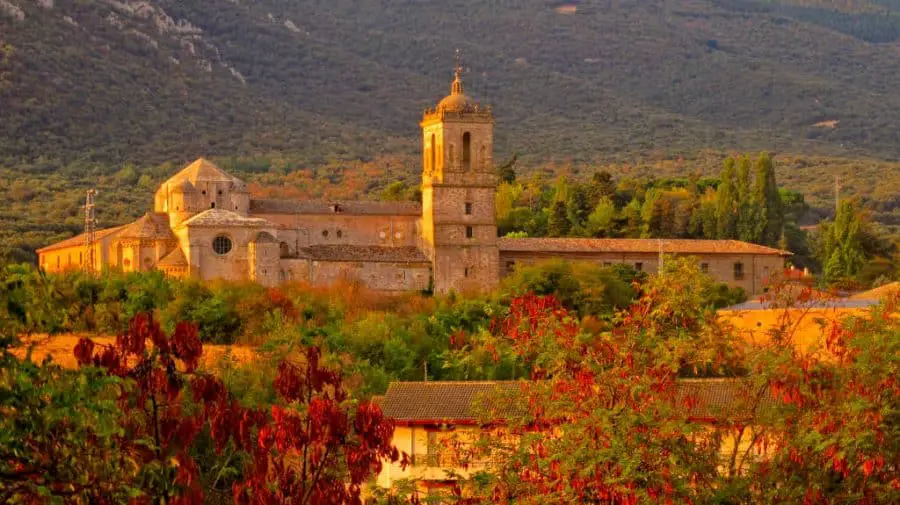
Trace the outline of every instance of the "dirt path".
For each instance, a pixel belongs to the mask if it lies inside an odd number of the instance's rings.
[[[21,358],[27,354],[27,344],[32,342],[36,345],[32,352],[32,361],[41,362],[45,356],[51,356],[54,362],[68,368],[75,368],[77,364],[74,357],[73,350],[81,337],[80,335],[64,334],[51,336],[46,335],[29,337],[26,341],[26,345],[14,350],[13,354]],[[217,366],[221,359],[226,358],[239,363],[248,363],[254,360],[257,355],[254,349],[249,347],[226,345],[216,345],[204,344],[201,363],[204,368],[213,369]],[[116,340],[112,337],[92,337],[95,343],[105,345],[111,345]]]

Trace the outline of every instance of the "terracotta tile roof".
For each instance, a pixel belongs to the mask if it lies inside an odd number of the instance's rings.
[[[158,262],[157,266],[170,267],[188,267],[188,262],[181,248],[177,246],[173,251],[164,257]]]
[[[496,381],[492,382],[391,382],[380,404],[385,415],[399,422],[412,423],[428,423],[446,421],[475,422],[479,413],[484,412],[488,401],[498,414],[498,418],[524,414],[523,403],[514,401],[520,390],[520,381]],[[687,415],[698,420],[713,420],[727,416],[739,415],[743,412],[748,412],[758,404],[763,408],[770,408],[775,404],[767,391],[760,395],[752,394],[746,381],[738,379],[683,379],[678,382],[677,402],[691,404]]]
[[[169,226],[168,215],[160,213],[149,213],[149,212],[136,221],[124,227],[119,236],[125,238],[158,239],[170,239],[174,237]]]
[[[278,200],[263,199],[259,200],[253,199],[250,204],[250,212],[260,214],[321,214],[366,215],[389,215],[420,216],[422,211],[421,203],[417,202],[348,201]]]
[[[791,255],[789,252],[745,242],[733,240],[661,239],[601,239],[579,238],[502,238],[498,240],[500,252],[546,252],[569,253],[649,253],[658,254],[661,247],[664,253],[689,254],[747,254],[770,255]]]
[[[48,251],[73,247],[84,247],[86,238],[84,233],[75,236],[36,250],[37,254]],[[128,225],[124,225],[116,227],[95,231],[95,239],[99,240],[110,236],[125,229]]]
[[[500,419],[510,416],[523,414],[522,402],[508,401],[496,401],[497,398],[512,398],[520,392],[520,383],[515,381],[488,381],[484,382],[391,382],[380,406],[386,416],[400,422],[476,422],[480,412],[484,411],[489,398],[493,407],[500,405],[498,415]]]
[[[275,224],[267,220],[261,218],[245,217],[232,211],[221,209],[209,209],[184,221],[178,226],[195,227],[259,227],[276,228]]]
[[[417,247],[393,247],[338,245],[317,245],[299,249],[297,257],[320,261],[381,262],[402,263],[429,263],[427,258]]]
[[[206,159],[201,157],[196,160],[187,166],[175,175],[166,181],[167,184],[175,185],[184,181],[188,181],[192,183],[203,182],[232,182],[242,186],[241,181],[221,169],[213,163]]]
[[[677,401],[683,404],[684,400],[693,400],[686,403],[693,405],[687,410],[690,417],[707,420],[713,420],[725,417],[740,416],[744,413],[750,414],[756,409],[769,409],[774,407],[775,403],[768,389],[761,391],[754,389],[750,381],[739,379],[715,378],[711,379],[679,379],[678,385]]]

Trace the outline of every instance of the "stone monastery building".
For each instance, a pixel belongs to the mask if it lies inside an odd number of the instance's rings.
[[[498,238],[494,211],[495,175],[493,160],[493,111],[473,101],[465,93],[458,68],[449,95],[422,116],[422,202],[372,202],[261,200],[251,198],[245,183],[201,158],[161,185],[154,195],[154,209],[133,223],[95,232],[91,255],[85,234],[37,250],[41,267],[49,272],[83,268],[94,270],[113,268],[128,271],[160,270],[171,276],[205,279],[251,280],[270,286],[287,281],[301,281],[324,286],[341,278],[359,281],[372,289],[393,291],[433,289],[440,293],[491,289],[518,264],[553,258],[629,264],[642,271],[656,271],[661,253],[694,256],[714,278],[753,293],[761,292],[768,277],[782,270],[786,252],[739,241],[548,238]]]

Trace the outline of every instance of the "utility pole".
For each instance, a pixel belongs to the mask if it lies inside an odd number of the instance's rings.
[[[427,382],[428,380],[428,363],[426,359],[424,362],[423,360],[424,376],[424,382]]]
[[[659,258],[659,266],[658,270],[661,275],[663,273],[664,265],[664,256],[663,241],[660,237],[658,240]]]
[[[88,274],[93,274],[95,270],[96,220],[95,201],[96,190],[92,189],[88,189],[86,197],[86,202],[84,207],[85,211],[85,260],[83,267]]]

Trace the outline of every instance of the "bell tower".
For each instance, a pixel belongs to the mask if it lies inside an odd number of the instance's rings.
[[[434,292],[443,293],[451,291],[483,291],[493,289],[499,282],[499,255],[494,208],[494,195],[497,182],[493,164],[493,130],[494,120],[491,108],[482,106],[465,95],[461,77],[462,68],[457,50],[455,74],[450,93],[433,109],[425,110],[421,124],[423,135],[423,153],[422,194],[423,202],[422,231],[423,247],[433,263]]]

